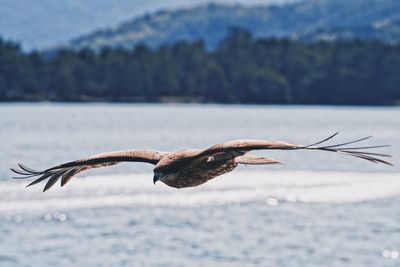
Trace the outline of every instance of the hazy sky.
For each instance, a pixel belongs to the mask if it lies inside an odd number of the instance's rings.
[[[29,50],[33,48],[41,48],[50,46],[65,42],[73,38],[100,28],[112,27],[142,14],[156,11],[160,9],[175,9],[181,7],[187,7],[212,2],[223,3],[252,5],[257,4],[280,4],[297,1],[297,0],[223,0],[216,1],[196,0],[176,0],[172,1],[158,0],[66,0],[59,1],[48,0],[2,0],[0,11],[0,37],[20,42],[25,49]]]

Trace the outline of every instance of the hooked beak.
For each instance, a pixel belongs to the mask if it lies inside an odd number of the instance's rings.
[[[155,183],[159,180],[159,176],[156,174],[154,174],[153,179],[153,183],[155,186]]]

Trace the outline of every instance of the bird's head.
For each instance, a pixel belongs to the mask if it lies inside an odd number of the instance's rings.
[[[154,172],[153,181],[154,185],[157,181],[161,181],[167,184],[168,184],[176,179],[176,173],[172,172],[168,172],[163,170],[159,170],[155,169]]]
[[[154,172],[153,181],[154,184],[158,181],[163,179],[164,176],[163,173],[155,170]]]

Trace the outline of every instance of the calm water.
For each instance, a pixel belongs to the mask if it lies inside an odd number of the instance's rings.
[[[306,266],[400,266],[400,161],[400,108],[217,106],[209,105],[98,105],[2,104],[0,111],[0,266]],[[152,166],[144,164],[123,164],[110,168],[84,173],[64,188],[57,187],[43,194],[41,185],[25,189],[26,181],[11,180],[9,168],[20,162],[39,169],[104,151],[143,148],[171,151],[187,147],[207,147],[230,139],[249,138],[281,140],[304,144],[315,142],[339,130],[338,142],[371,135],[375,136],[364,144],[393,144],[391,148],[381,150],[395,155],[392,161],[396,166],[392,167],[377,165],[349,157],[322,152],[280,151],[259,153],[287,162],[286,166],[247,166],[213,180],[201,187],[179,190],[152,183]]]

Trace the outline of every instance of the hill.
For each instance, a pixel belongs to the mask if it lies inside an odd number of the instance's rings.
[[[203,3],[207,0],[176,0],[172,1],[156,0],[86,0],[82,1],[76,0],[65,0],[61,1],[47,0],[2,0],[0,11],[0,36],[5,39],[12,40],[20,43],[25,51],[30,51],[34,49],[44,49],[59,44],[65,44],[74,37],[83,35],[99,29],[116,25],[119,23],[144,14],[147,12],[153,12],[164,8],[173,9],[192,6],[199,3]],[[224,2],[242,2],[247,4],[251,4],[255,2],[263,2],[267,4],[292,2],[297,0],[214,0]]]
[[[202,5],[190,8],[171,11],[165,10],[143,16],[124,23],[116,27],[97,31],[74,39],[66,46],[74,48],[90,47],[97,50],[103,47],[116,47],[131,48],[140,43],[156,48],[162,44],[171,44],[182,40],[191,41],[199,39],[204,40],[207,48],[215,48],[230,27],[235,26],[247,29],[257,37],[285,37],[310,41],[321,40],[332,40],[353,38],[372,39],[378,39],[387,42],[400,42],[400,0],[309,0],[286,5],[274,6],[249,6],[212,4]]]

